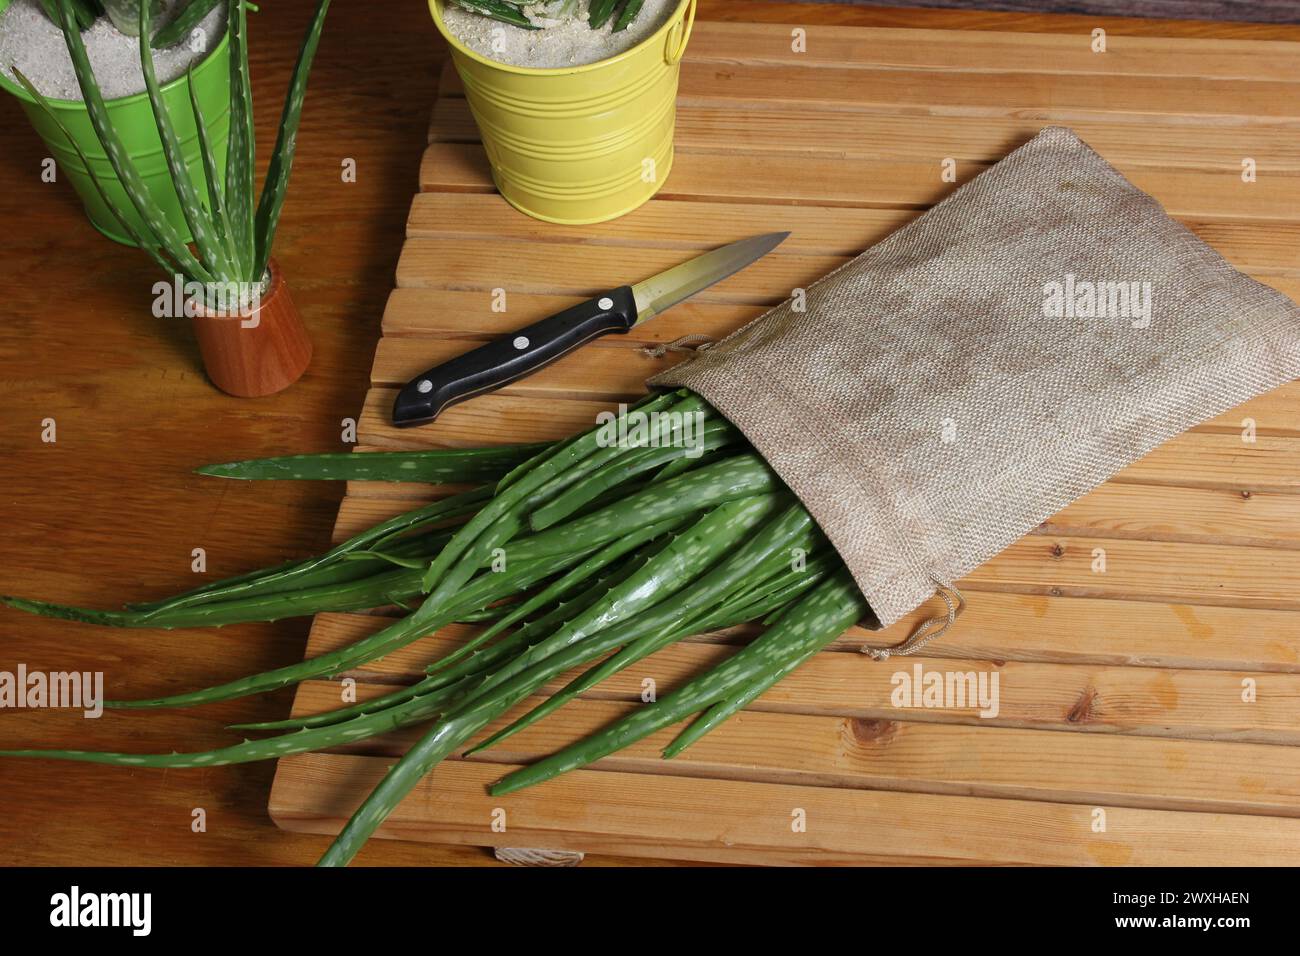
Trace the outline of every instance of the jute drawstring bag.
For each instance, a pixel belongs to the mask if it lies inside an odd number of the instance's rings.
[[[735,423],[809,509],[848,566],[878,619],[867,626],[888,626],[939,591],[949,605],[947,617],[928,621],[893,653],[907,652],[947,629],[962,605],[952,583],[1164,441],[1300,374],[1300,310],[1284,296],[1237,271],[1065,128],[1049,128],[912,222],[808,288],[802,304],[794,297],[686,362],[649,380],[652,386],[689,386]]]

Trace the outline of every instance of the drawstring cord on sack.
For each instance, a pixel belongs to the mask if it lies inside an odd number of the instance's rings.
[[[884,661],[893,656],[907,656],[919,650],[931,641],[947,632],[966,607],[964,598],[956,587],[936,580],[937,591],[945,603],[947,610],[945,615],[932,617],[922,622],[913,633],[900,643],[891,647],[881,648],[862,646],[861,651],[877,661]]]
[[[717,343],[711,336],[700,334],[688,334],[666,344],[647,345],[640,349],[641,354],[653,359],[661,358],[669,352],[702,352]]]

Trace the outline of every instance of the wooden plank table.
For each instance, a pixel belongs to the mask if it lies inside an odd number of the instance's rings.
[[[879,637],[855,630],[675,761],[658,759],[674,727],[559,781],[501,799],[488,798],[484,785],[636,708],[646,678],[663,692],[731,653],[752,631],[702,636],[647,659],[495,749],[439,766],[379,831],[395,838],[747,863],[912,862],[1079,864],[1292,863],[1300,861],[1300,383],[1292,383],[1179,435],[961,581],[971,608],[955,630],[910,660],[876,664],[853,652],[869,639],[893,644],[942,606],[937,598]],[[445,69],[358,433],[364,447],[407,448],[558,438],[591,425],[599,411],[644,393],[644,378],[685,357],[681,351],[650,358],[644,348],[695,333],[719,338],[889,233],[956,187],[938,174],[949,158],[963,183],[1049,123],[1072,125],[1116,166],[1246,272],[1300,299],[1300,45],[1113,37],[1101,56],[1081,36],[807,27],[807,52],[791,51],[791,26],[702,22],[683,63],[675,168],[657,199],[617,222],[561,228],[527,219],[498,198],[454,71]],[[444,413],[433,427],[398,431],[386,421],[395,388],[429,365],[609,287],[637,279],[720,243],[780,228],[794,233],[776,252],[655,322],[592,344],[540,373]],[[417,731],[281,761],[270,807],[285,828],[333,832]],[[999,682],[997,713],[894,700],[899,680],[924,671]],[[363,698],[418,679],[422,665],[467,637],[454,627],[354,672]],[[335,539],[429,499],[429,488],[355,485],[342,505]],[[383,617],[329,614],[317,618],[307,649],[314,656],[375,631]],[[293,710],[302,715],[338,706],[339,685],[313,681],[299,688]],[[1265,174],[1245,185],[1240,160],[1248,155]],[[495,288],[507,290],[507,312],[491,311]]]
[[[367,4],[334,4],[317,59],[277,250],[316,342],[315,364],[303,381],[279,397],[249,402],[222,397],[203,380],[189,332],[149,316],[153,267],[138,252],[109,243],[90,229],[66,185],[40,183],[42,149],[13,102],[0,96],[0,213],[8,228],[0,232],[0,399],[0,590],[104,606],[190,587],[190,549],[205,547],[211,577],[318,552],[327,545],[340,489],[287,483],[250,487],[196,479],[189,470],[199,462],[340,447],[341,421],[358,413],[408,219],[413,233],[434,239],[436,222],[411,216],[411,200],[443,55],[422,3],[402,3],[376,18]],[[1177,723],[1212,743],[1240,733],[1228,701],[1200,680],[1235,668],[1291,680],[1297,662],[1286,654],[1286,609],[1252,609],[1259,631],[1237,633],[1234,607],[1087,598],[1113,627],[1097,627],[1085,644],[1067,629],[1069,598],[1026,605],[1026,594],[985,590],[946,655],[1036,665],[1036,701],[1004,693],[1003,724],[973,728],[1006,735],[1036,731],[1065,708],[1095,726],[1143,729],[1143,738],[1167,723],[1168,686],[1151,695],[1120,680],[1133,673],[1173,677]],[[272,764],[169,772],[26,761],[0,763],[0,844],[6,864],[311,864],[329,841],[319,836],[275,831],[266,811]],[[291,662],[301,656],[307,621],[161,633],[92,629],[0,612],[0,669],[100,669],[124,697],[183,689]],[[1071,507],[1067,529],[1079,541],[1100,533],[1140,541],[1283,549],[1296,535],[1282,468],[1240,508],[1225,471],[1179,488],[1179,500],[1151,512],[1143,484],[1105,489]],[[701,0],[701,19],[1086,36],[1097,25],[1124,36],[1300,41],[1296,27]],[[200,749],[230,742],[225,723],[283,718],[292,698],[284,692],[190,711],[114,715],[93,723],[65,713],[0,712],[0,746],[90,746],[126,750]],[[310,0],[282,0],[250,19],[259,140],[268,144]],[[1148,165],[1182,165],[1199,140],[1196,126],[1163,124],[1159,143],[1122,124],[1102,140],[1104,122],[1073,123],[1105,152],[1122,142]],[[1025,116],[1010,120],[958,110],[934,127],[934,153],[955,142],[981,147],[956,156],[963,165],[994,160]],[[847,256],[916,210],[848,204],[826,212],[838,242],[797,248],[805,257]],[[957,734],[971,723],[906,721],[870,786],[882,788],[926,774],[927,733]],[[492,856],[477,847],[381,840],[366,847],[362,864],[491,864]],[[1294,267],[1230,218],[1206,217],[1196,224],[1208,240],[1254,270]],[[724,301],[680,308],[654,324],[666,336],[675,322],[738,320],[763,303]],[[925,159],[913,125],[847,145],[854,151]],[[846,745],[873,748],[873,722],[889,719],[858,695]],[[1283,691],[1272,686],[1251,745],[1288,728]],[[1201,794],[1171,793],[1211,814],[1234,801],[1228,779]],[[344,510],[347,521],[383,513],[384,501],[352,498]],[[1191,482],[1199,477],[1178,457],[1165,459],[1165,472]],[[652,244],[684,256],[692,242],[667,234]],[[58,444],[38,441],[44,417],[58,420]],[[800,148],[833,159],[820,132]],[[645,861],[596,852],[585,865]],[[344,157],[357,160],[357,182],[339,180]],[[394,336],[402,319],[393,296],[385,335]],[[207,810],[207,832],[193,833],[191,811]],[[1159,636],[1181,625],[1190,638],[1172,645]],[[1009,772],[977,782],[985,788],[1006,786]],[[828,131],[860,111],[821,119]],[[468,845],[482,828],[475,817],[464,828]],[[476,765],[447,765],[446,773],[474,773]],[[579,275],[569,294],[600,278]],[[602,397],[617,397],[627,386],[615,382]],[[504,238],[490,227],[477,238]],[[793,205],[782,216],[809,214]]]

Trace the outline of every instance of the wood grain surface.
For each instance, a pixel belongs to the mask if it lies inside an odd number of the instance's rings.
[[[451,234],[427,196],[412,209],[444,55],[422,2],[402,2],[377,18],[365,3],[335,2],[317,59],[276,253],[315,341],[314,363],[300,383],[270,399],[236,401],[205,382],[188,328],[150,316],[152,264],[92,232],[68,186],[40,182],[43,149],[13,101],[1,99],[0,280],[0,591],[106,606],[192,586],[191,550],[205,548],[209,579],[308,554],[329,544],[342,488],[285,483],[250,486],[196,478],[189,469],[208,461],[342,447],[343,422],[361,411],[382,316],[388,337],[432,332],[469,340],[490,330],[467,324],[454,291],[414,288],[389,300],[406,235],[470,250],[476,241],[530,241],[534,223],[489,212],[489,198]],[[1033,556],[1013,557],[989,572],[961,639],[933,646],[940,659],[1001,661],[1006,668],[1030,668],[1034,695],[1008,697],[1003,721],[975,746],[969,720],[896,722],[868,699],[846,718],[810,708],[836,681],[821,668],[778,690],[820,736],[798,768],[773,768],[763,806],[785,806],[790,787],[815,799],[818,778],[833,777],[860,795],[836,813],[882,815],[900,799],[934,801],[922,818],[939,822],[956,788],[978,802],[987,826],[966,838],[935,824],[849,847],[858,861],[1028,861],[1027,846],[997,849],[998,821],[1019,815],[1029,833],[1085,811],[1058,798],[1082,785],[1067,776],[1070,755],[1108,753],[1141,738],[1105,779],[1089,782],[1099,800],[1114,790],[1147,788],[1116,823],[1123,832],[1163,832],[1186,850],[1133,855],[1131,841],[1062,845],[1051,862],[1175,862],[1230,840],[1271,860],[1295,821],[1295,783],[1275,747],[1294,733],[1298,655],[1285,636],[1292,598],[1252,583],[1252,564],[1226,576],[1231,602],[1214,603],[1214,579],[1173,573],[1145,580],[1151,602],[1088,594],[1035,577]],[[0,764],[0,860],[36,864],[311,864],[329,841],[277,830],[266,815],[272,764],[167,772],[8,760]],[[1207,425],[1131,481],[1097,491],[1042,528],[1040,546],[1067,563],[1098,539],[1139,550],[1161,540],[1231,568],[1267,544],[1271,575],[1300,576],[1291,453],[1295,404],[1260,398],[1261,446],[1249,470],[1225,449],[1240,420]],[[1257,118],[1244,133],[1264,152],[1284,141],[1267,121],[1280,113],[1269,61],[1229,46],[1197,63],[1214,87],[1202,103],[1172,103],[1140,79],[1172,69],[1146,57],[1133,58],[1134,111],[1119,121],[1084,108],[1077,125],[1136,166],[1168,165],[1167,201],[1237,264],[1294,296],[1295,268],[1270,235],[1295,236],[1294,218],[1270,212],[1296,195],[1282,190],[1239,219],[1199,188],[1216,165],[1214,144],[1195,123],[1146,148],[1128,134],[1160,110],[1240,112],[1243,93]],[[0,611],[0,669],[103,670],[110,687],[179,689],[300,659],[310,622],[301,620],[212,631],[111,631],[42,620]],[[838,117],[807,120],[806,153],[820,189],[839,190],[833,241],[791,245],[771,283],[813,274],[905,221],[916,209],[870,207],[872,185],[835,180],[835,155],[892,156],[889,182],[906,186],[909,164],[945,145],[917,138],[916,116],[882,117],[848,89]],[[1125,36],[1300,40],[1295,27],[701,0],[702,19],[1076,35],[1099,25]],[[226,723],[283,718],[292,700],[288,692],[187,711],[111,715],[95,722],[56,712],[0,712],[0,746],[74,746],[129,750],[201,749],[230,741]],[[251,19],[259,136],[265,158],[309,0],[282,0]],[[1031,118],[985,115],[990,91],[972,87],[941,129],[966,172],[995,159]],[[493,864],[469,816],[446,819],[443,845],[375,840],[362,864]],[[709,195],[679,223],[648,224],[637,255],[672,259],[706,241],[710,202],[732,202],[727,183],[688,162],[681,177]],[[680,135],[697,155],[725,147],[707,139],[730,110],[705,74],[689,79]],[[536,394],[512,393],[469,404],[447,426],[466,443],[492,439],[486,421],[524,422]],[[742,283],[662,320],[733,322],[757,311],[772,295]],[[646,757],[637,749],[617,771],[588,771],[568,785],[588,792],[593,815],[616,829],[618,783]],[[1243,726],[1215,694],[1243,671],[1277,683],[1272,701]],[[463,110],[448,100],[445,176],[480,176]],[[699,784],[684,776],[680,817],[685,838],[705,846],[725,822],[701,818]],[[593,226],[594,266],[528,305],[540,309],[582,292],[611,268]],[[1049,107],[1072,64],[1057,54],[1025,80]],[[458,761],[442,776],[467,796],[504,768]],[[1021,775],[993,758],[1042,752],[1067,735],[1070,749]],[[339,526],[401,506],[399,497],[351,498]],[[612,363],[597,391],[570,404],[613,399],[627,390],[628,365]],[[569,733],[627,703],[624,687],[608,698],[582,703]],[[337,761],[377,759],[328,755],[298,763],[306,780],[339,777]],[[1228,739],[1242,759],[1260,756],[1256,771],[1213,777]],[[903,93],[925,44],[891,50]],[[683,663],[728,650],[732,635],[682,646]],[[925,765],[925,753],[968,755],[946,782]],[[586,865],[631,862],[605,853],[631,837],[590,842]],[[1082,644],[1071,631],[1084,613],[1115,624]],[[716,777],[714,796],[730,786],[712,748],[690,757]],[[368,763],[331,791],[343,806],[372,769]],[[1064,711],[1098,733],[1056,734],[1049,724]],[[522,736],[507,758],[524,759],[549,738]],[[764,733],[762,708],[744,716],[742,741]],[[775,125],[800,119],[797,101],[762,118]],[[396,818],[391,831],[429,839],[419,821]],[[1144,679],[1156,693],[1145,710],[1131,682]],[[445,329],[415,329],[418,315],[437,314]],[[207,810],[207,832],[191,832],[192,810]],[[40,441],[45,418],[56,420],[57,443]],[[845,71],[854,51],[845,48],[827,71]],[[938,195],[928,187],[909,200],[918,209]],[[341,180],[344,160],[356,160],[356,183]],[[1174,623],[1197,640],[1168,641]],[[367,440],[379,445],[393,438],[375,427]],[[1144,807],[1162,786],[1168,803]],[[853,745],[837,757],[835,734]]]
[[[960,583],[979,614],[905,665],[867,665],[853,650],[883,638],[856,629],[710,736],[708,745],[668,764],[655,757],[668,732],[593,765],[627,783],[583,771],[573,789],[492,803],[512,821],[505,836],[490,832],[480,771],[441,767],[380,834],[437,841],[520,841],[520,828],[546,848],[618,849],[639,855],[747,862],[844,862],[886,859],[887,826],[835,827],[836,813],[885,811],[858,790],[942,795],[943,826],[915,826],[891,860],[953,858],[973,862],[1264,862],[1237,826],[1267,831],[1267,822],[1195,823],[1190,812],[1283,818],[1267,859],[1285,863],[1300,856],[1300,834],[1289,824],[1300,737],[1293,733],[1300,574],[1294,535],[1300,516],[1300,424],[1292,382],[1179,435],[970,574]],[[559,437],[588,426],[608,404],[640,396],[645,378],[687,354],[646,349],[687,334],[720,337],[910,219],[951,190],[932,174],[938,156],[958,157],[958,182],[969,179],[1048,122],[1089,125],[1108,159],[1249,274],[1296,296],[1300,257],[1290,238],[1300,203],[1293,157],[1300,149],[1300,48],[1289,45],[1112,38],[1113,59],[1094,55],[1075,36],[808,28],[808,51],[791,54],[785,26],[701,23],[683,66],[675,171],[654,201],[611,224],[544,227],[500,203],[456,74],[445,68],[408,229],[360,423],[360,441],[376,447],[417,447]],[[413,433],[386,424],[394,389],[428,365],[608,287],[676,262],[715,243],[777,228],[796,230],[788,244],[656,322],[599,342]],[[472,762],[508,764],[533,761],[636,707],[644,679],[666,691],[730,654],[749,630],[691,639],[608,680],[560,713]],[[270,803],[275,820],[292,829],[326,830],[341,824],[340,797],[416,739],[404,732],[338,749],[364,760],[319,755],[282,760]],[[933,709],[893,699],[899,667],[1000,682],[1000,706]],[[451,629],[355,671],[364,697],[416,680],[422,665],[466,638],[462,628]],[[436,490],[354,483],[340,511],[336,539],[428,499]],[[1071,806],[1154,810],[1149,834],[1117,834],[1100,857],[1094,834],[1069,830]],[[986,798],[1027,801],[1043,832],[1009,829],[998,847],[952,847],[953,835],[991,826]],[[769,797],[816,805],[833,831],[790,842],[762,812]],[[373,615],[324,615],[315,622],[307,653],[325,653],[371,632],[384,620]],[[312,682],[297,693],[295,711],[309,714],[339,702],[339,685]],[[1270,169],[1267,190],[1239,189],[1241,154]],[[1198,846],[1189,853],[1169,844],[1180,826],[1197,826]],[[1220,614],[1214,651],[1200,643],[1208,610]],[[490,311],[491,290],[504,284],[511,298],[505,314]],[[690,817],[690,826],[661,823],[668,806]],[[683,806],[681,777],[693,778],[695,803]],[[1109,647],[1130,652],[1115,663],[1096,657]],[[899,641],[919,615],[882,636]]]

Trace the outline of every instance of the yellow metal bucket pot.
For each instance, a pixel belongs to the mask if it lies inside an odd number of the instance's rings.
[[[672,166],[676,98],[680,65],[695,16],[696,0],[681,0],[665,24],[639,44],[611,58],[581,66],[545,69],[521,67],[494,62],[468,48],[449,32],[441,13],[449,0],[429,0],[433,20],[446,40],[487,153],[496,187],[508,202],[533,218],[559,223],[580,224],[610,220],[631,211],[650,199],[665,181]]]

